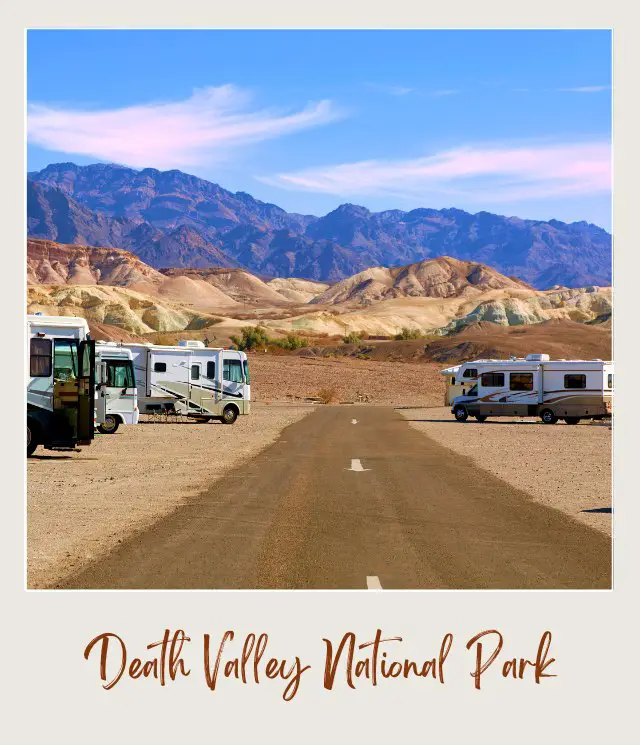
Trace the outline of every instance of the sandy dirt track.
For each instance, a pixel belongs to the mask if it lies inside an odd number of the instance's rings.
[[[586,421],[573,426],[561,422],[555,425],[544,425],[537,419],[507,417],[491,419],[481,424],[471,419],[464,423],[454,421],[449,408],[418,408],[400,410],[411,425],[448,449],[470,458],[472,462],[511,485],[526,492],[538,503],[558,509],[581,522],[610,536],[612,532],[612,471],[611,430],[607,422],[591,423]]]
[[[225,588],[366,589],[372,576],[383,589],[420,588],[607,588],[611,586],[611,539],[560,512],[532,501],[527,495],[415,430],[390,406],[316,406],[314,413],[288,427],[277,441],[243,466],[241,476],[227,475],[104,557],[61,581],[61,588]]]
[[[250,416],[240,417],[232,427],[214,423],[142,423],[134,427],[120,427],[115,435],[97,435],[92,445],[77,453],[54,452],[37,448],[35,457],[28,459],[27,474],[28,491],[27,584],[30,588],[46,587],[117,546],[128,536],[146,527],[204,488],[209,488],[218,479],[274,441],[283,428],[308,414],[314,406],[269,406],[254,404]]]

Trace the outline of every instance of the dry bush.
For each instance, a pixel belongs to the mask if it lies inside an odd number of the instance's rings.
[[[329,404],[336,400],[336,392],[334,388],[321,388],[317,394],[317,398],[324,404]]]

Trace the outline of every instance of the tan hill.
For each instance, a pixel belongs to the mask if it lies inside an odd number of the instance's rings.
[[[329,289],[330,285],[328,284],[311,280],[292,278],[282,278],[278,277],[268,281],[267,285],[286,298],[297,304],[304,304],[309,302]]]
[[[385,300],[403,297],[429,297],[434,298],[467,297],[479,294],[490,289],[519,289],[524,288],[531,289],[529,285],[517,279],[507,277],[482,264],[457,260],[446,256],[401,267],[388,268],[384,267],[373,267],[337,283],[311,301],[316,304],[335,304],[349,302],[364,305]]]
[[[90,321],[88,323],[91,336],[93,339],[105,341],[130,342],[140,342],[140,336],[127,331],[118,326]]]
[[[556,318],[585,323],[611,312],[611,288],[588,288],[552,291],[539,291],[522,288],[490,289],[482,293],[448,297],[403,297],[379,302],[364,306],[341,305],[280,320],[266,321],[267,326],[285,331],[304,331],[310,333],[336,335],[362,331],[374,335],[394,335],[406,327],[424,334],[448,334],[483,320],[506,326],[519,326],[539,323]]]
[[[37,285],[28,288],[27,306],[29,313],[41,312],[46,315],[75,315],[84,317],[92,324],[104,324],[117,327],[133,334],[144,334],[154,331],[176,331],[205,328],[217,323],[218,319],[212,315],[194,311],[178,304],[159,300],[128,288],[103,286],[49,286]]]
[[[52,241],[29,238],[27,244],[27,284],[62,284],[83,285],[100,284],[116,286],[126,286],[163,282],[163,276],[131,253],[120,249],[81,246],[60,244]]]
[[[292,303],[289,299],[265,282],[254,275],[241,269],[222,269],[218,268],[194,269],[171,268],[161,270],[165,276],[173,279],[186,278],[203,282],[223,293],[237,304],[263,306],[279,306]]]
[[[231,308],[238,305],[236,301],[213,284],[206,282],[195,272],[191,274],[164,274],[147,265],[132,253],[119,249],[58,244],[52,241],[29,239],[27,247],[27,275],[29,284],[58,285],[93,285],[127,287],[141,293],[206,310]]]

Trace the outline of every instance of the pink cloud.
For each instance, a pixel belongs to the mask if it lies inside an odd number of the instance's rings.
[[[232,85],[196,90],[186,101],[141,105],[109,110],[77,110],[40,104],[29,105],[27,126],[29,141],[44,148],[69,153],[86,155],[135,167],[153,166],[162,169],[190,167],[205,163],[210,164],[224,158],[230,148],[276,138],[335,121],[343,115],[329,100],[312,103],[292,114],[265,109],[251,110],[250,95]]]
[[[611,187],[611,149],[608,141],[512,147],[463,147],[416,159],[390,161],[374,160],[326,166],[259,178],[267,183],[285,188],[328,193],[348,197],[375,195],[393,195],[414,199],[435,192],[486,201],[519,200],[581,194],[607,193]]]

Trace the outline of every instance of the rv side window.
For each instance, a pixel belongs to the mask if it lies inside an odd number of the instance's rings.
[[[200,365],[198,364],[192,364],[191,367],[191,379],[194,380],[198,380],[200,377]]]
[[[463,378],[477,378],[478,373],[477,369],[473,368],[466,368],[463,374]]]
[[[565,389],[586,389],[586,375],[582,374],[568,374],[564,376],[564,385]]]
[[[488,372],[482,374],[481,379],[483,387],[504,387],[504,373]]]
[[[451,379],[451,385],[455,385],[455,380],[456,382],[455,376],[452,376]]]
[[[216,373],[216,365],[215,361],[208,361],[206,369],[206,377],[214,381]]]
[[[246,384],[249,385],[250,383],[250,376],[249,371],[248,362],[249,361],[245,360],[243,361],[243,365],[245,380]]]
[[[223,379],[230,382],[243,383],[242,366],[239,360],[224,360],[223,369]]]
[[[154,363],[154,372],[166,372],[167,366],[166,368],[166,363],[161,362],[158,362]]]
[[[510,391],[529,391],[533,390],[533,373],[510,373]]]
[[[609,389],[613,389],[613,374],[608,374],[608,387]]]
[[[52,370],[51,352],[52,344],[51,339],[35,338],[30,339],[30,377],[50,377]]]

